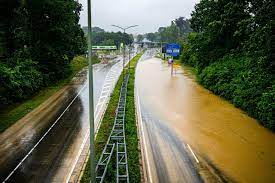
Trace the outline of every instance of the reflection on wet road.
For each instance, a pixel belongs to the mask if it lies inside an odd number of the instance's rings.
[[[196,174],[194,167],[199,167],[202,162],[213,168],[218,175],[222,177],[220,180],[225,181],[248,182],[275,182],[275,135],[261,126],[253,119],[249,117],[240,110],[202,87],[195,82],[191,73],[186,69],[178,69],[175,75],[171,76],[169,67],[158,58],[153,58],[148,55],[138,65],[136,75],[136,85],[140,103],[140,108],[148,153],[149,171],[153,182],[189,182],[200,181],[200,179],[194,179]],[[187,147],[188,143],[200,161],[198,166],[194,158]],[[211,179],[205,179],[212,183]]]
[[[44,105],[44,103],[35,110],[26,116],[18,123],[13,126],[4,133],[0,135],[0,181],[4,181],[7,176],[10,175],[9,179],[5,182],[63,182],[67,180],[66,176],[70,173],[81,144],[82,144],[89,128],[88,121],[88,98],[87,71],[83,71],[73,80],[71,84],[53,96]],[[106,76],[115,63],[115,62],[107,64],[99,64],[94,67],[94,90],[95,88],[94,96],[95,104],[98,103]],[[120,61],[120,68],[122,65]]]

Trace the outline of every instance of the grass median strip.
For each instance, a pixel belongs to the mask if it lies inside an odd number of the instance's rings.
[[[131,67],[129,71],[130,75],[128,85],[126,109],[125,120],[125,131],[127,147],[128,161],[128,166],[130,181],[132,183],[137,183],[141,181],[140,169],[140,165],[139,161],[140,151],[138,145],[138,141],[136,121],[135,110],[134,90],[135,74],[135,67],[138,61],[143,53],[140,53],[131,60]],[[96,163],[98,161],[102,152],[107,141],[113,126],[115,118],[115,112],[118,104],[121,85],[123,79],[121,75],[115,88],[111,96],[107,109],[105,113],[98,133],[96,138],[95,143]],[[116,182],[115,176],[116,167],[115,162],[115,158],[112,158],[110,165],[107,172],[105,182]],[[82,183],[90,183],[90,171],[89,160],[88,162],[81,180]],[[128,69],[125,69],[126,74],[128,71]]]

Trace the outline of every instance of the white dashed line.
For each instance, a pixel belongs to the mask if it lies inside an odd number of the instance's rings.
[[[195,159],[198,164],[199,162],[199,161],[195,154],[189,145],[188,143],[187,146],[191,153]]]

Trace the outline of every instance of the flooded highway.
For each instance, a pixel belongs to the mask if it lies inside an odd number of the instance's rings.
[[[27,115],[14,125],[0,135],[0,181],[13,182],[67,182],[70,175],[75,165],[75,160],[79,154],[82,145],[87,136],[89,128],[88,119],[88,97],[87,70],[83,70],[74,78],[70,84],[55,94],[36,109]],[[102,96],[102,89],[108,76],[110,86],[107,92],[111,92],[111,86],[114,85],[116,77],[120,74],[122,66],[121,57],[119,59],[108,64],[99,64],[94,67],[94,93],[95,109],[97,109],[100,100],[108,95]],[[95,127],[97,127],[100,115],[95,121]],[[112,76],[110,73],[111,69],[113,73]],[[101,112],[99,109],[96,114]]]
[[[146,173],[148,178],[148,182],[199,182],[203,181],[210,182],[262,182],[267,183],[275,182],[275,134],[264,128],[260,125],[252,118],[226,101],[208,91],[194,81],[194,76],[188,68],[178,68],[172,77],[167,63],[158,58],[153,58],[147,51],[147,56],[144,56],[142,61],[139,62],[136,74],[136,91],[139,103],[142,122],[142,128],[144,132],[143,147],[145,158]]]

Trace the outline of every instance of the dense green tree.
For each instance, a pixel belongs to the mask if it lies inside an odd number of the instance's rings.
[[[148,33],[144,36],[150,41],[153,42],[157,41],[157,37],[156,33]]]
[[[180,17],[178,18],[173,21],[175,24],[179,29],[181,36],[183,36],[191,32],[192,32],[192,30],[190,26],[190,20],[185,18],[186,17]]]
[[[145,37],[149,40],[155,42],[162,42],[171,43],[182,42],[182,41],[186,35],[192,31],[191,27],[190,26],[190,22],[189,20],[184,18],[185,17],[179,17],[171,22],[171,25],[166,27],[161,27],[157,30],[159,31],[154,33],[149,33],[145,34]]]
[[[39,61],[40,70],[45,74],[47,74],[50,80],[59,79],[60,77],[64,77],[69,70],[68,62],[72,60],[75,55],[84,53],[86,51],[84,34],[78,23],[81,9],[81,5],[77,2],[73,0],[42,0],[38,1],[28,0],[25,7],[29,13],[30,18],[31,34],[31,51],[33,60]]]
[[[125,43],[126,45],[134,43],[133,42],[133,36],[129,34],[120,32],[107,32],[103,31],[105,32],[93,32],[92,37],[92,41],[94,45],[107,45],[105,44],[111,45],[109,44],[116,45],[118,47],[119,47],[121,43]]]
[[[43,86],[45,86],[52,82],[64,77],[70,72],[69,62],[78,54],[82,54],[86,52],[86,42],[83,31],[78,23],[81,9],[81,5],[77,1],[73,0],[4,0],[0,2],[0,75],[0,107],[4,105],[24,99],[33,94]]]
[[[15,17],[15,13],[14,12],[15,10],[20,4],[19,0],[1,0],[0,3],[0,57],[5,58],[3,57],[8,57],[14,52],[14,48],[13,33],[10,28],[13,22]]]
[[[105,30],[99,27],[92,27],[92,32],[98,33],[101,32],[105,32]],[[88,28],[89,27],[86,26],[82,27],[82,29],[85,35],[89,34],[88,33]]]
[[[137,42],[141,42],[144,38],[145,37],[141,34],[140,33],[137,37]]]

